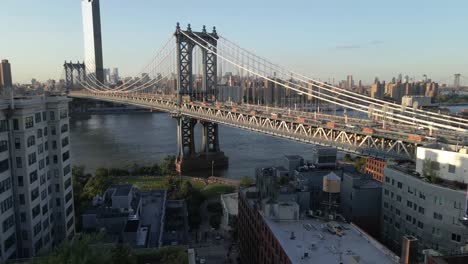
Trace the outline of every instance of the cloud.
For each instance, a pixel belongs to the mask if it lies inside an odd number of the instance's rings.
[[[339,45],[334,48],[339,49],[359,49],[363,47],[361,45],[357,45],[353,44],[351,45]]]

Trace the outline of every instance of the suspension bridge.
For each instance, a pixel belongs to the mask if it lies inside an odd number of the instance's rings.
[[[462,117],[454,116],[407,107],[353,92],[306,76],[287,69],[262,57],[219,34],[214,27],[209,33],[203,25],[202,31],[193,31],[189,25],[184,31],[177,23],[175,32],[146,67],[141,72],[140,76],[118,84],[108,85],[97,79],[95,73],[87,71],[87,66],[94,62],[68,63],[64,64],[69,97],[103,101],[136,106],[170,113],[177,121],[177,138],[178,146],[176,165],[178,171],[216,167],[227,166],[229,160],[220,149],[218,128],[219,124],[252,131],[299,142],[336,147],[340,150],[356,154],[383,158],[414,159],[417,147],[441,141],[447,143],[463,145],[468,136],[468,121]],[[202,125],[201,150],[196,152],[194,130],[197,123]]]

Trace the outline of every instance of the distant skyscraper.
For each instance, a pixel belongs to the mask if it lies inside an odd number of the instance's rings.
[[[82,10],[83,26],[84,40],[85,62],[87,70],[92,74],[102,83],[104,83],[104,71],[103,66],[102,45],[101,30],[100,13],[100,9],[99,0],[82,0]]]
[[[12,87],[12,82],[11,67],[9,62],[7,61],[9,60],[2,60],[0,64],[0,88]]]
[[[348,89],[352,89],[353,87],[353,77],[352,75],[348,75],[347,78],[347,83],[346,88]]]
[[[112,75],[113,79],[112,77],[114,83],[117,83],[119,80],[119,75],[118,68],[113,68]]]

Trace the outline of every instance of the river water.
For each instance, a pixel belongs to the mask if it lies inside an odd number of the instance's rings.
[[[176,155],[176,121],[167,114],[163,113],[147,113],[139,114],[92,115],[90,119],[72,118],[70,122],[71,128],[71,139],[72,161],[74,165],[84,165],[88,172],[92,172],[99,167],[127,167],[137,164],[148,165],[162,160],[166,155]],[[224,126],[219,126],[221,148],[229,158],[229,169],[214,172],[215,176],[221,176],[235,179],[244,176],[254,176],[254,171],[256,167],[276,165],[281,165],[284,160],[284,155],[301,155],[308,160],[312,158],[313,145],[300,143]],[[197,148],[201,141],[201,128],[198,123],[195,131]],[[211,176],[211,170],[204,172],[191,173],[191,176]]]
[[[155,162],[160,162],[166,155],[176,155],[176,121],[167,114],[163,113],[143,113],[135,114],[93,115],[88,119],[71,118],[71,138],[72,160],[75,165],[84,165],[88,172],[92,172],[99,167],[114,167],[125,168],[134,164],[149,165]],[[254,169],[259,167],[283,164],[284,155],[301,155],[308,160],[312,158],[313,145],[305,144],[224,126],[219,126],[221,148],[229,158],[229,169],[214,172],[215,176],[221,176],[235,179],[244,176],[254,176]],[[201,128],[198,124],[195,131],[197,148],[201,142]],[[446,107],[455,112],[467,108],[468,105]],[[191,176],[211,176],[211,171],[191,173]]]

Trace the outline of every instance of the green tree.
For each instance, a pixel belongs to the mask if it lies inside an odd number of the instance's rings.
[[[132,264],[136,263],[136,259],[132,254],[131,249],[128,245],[120,243],[118,243],[111,251],[112,255],[111,259],[113,264]]]
[[[357,171],[362,172],[364,172],[366,163],[366,158],[357,158],[354,162],[354,167],[355,167]]]
[[[442,182],[442,180],[439,175],[439,172],[437,171],[438,167],[438,163],[426,158],[423,162],[422,167],[422,171],[424,178],[425,176],[427,180],[432,183],[438,183]]]
[[[240,187],[248,187],[252,185],[253,183],[253,181],[251,177],[246,176],[242,176],[240,179]]]
[[[33,261],[33,263],[44,264],[61,264],[65,263],[70,264],[101,264],[113,263],[111,257],[110,250],[90,245],[92,244],[90,243],[99,239],[99,237],[93,236],[85,236],[80,239],[76,239],[72,242],[65,242],[54,250],[47,256],[38,260],[40,261]]]
[[[176,175],[175,162],[176,158],[172,155],[167,155],[161,163],[160,167],[161,171],[161,174],[164,176],[171,176]]]
[[[102,194],[110,184],[111,183],[111,179],[108,173],[108,170],[104,168],[97,168],[94,177],[91,177],[87,182],[84,187],[83,192],[84,198],[91,200],[92,198],[98,194]]]

